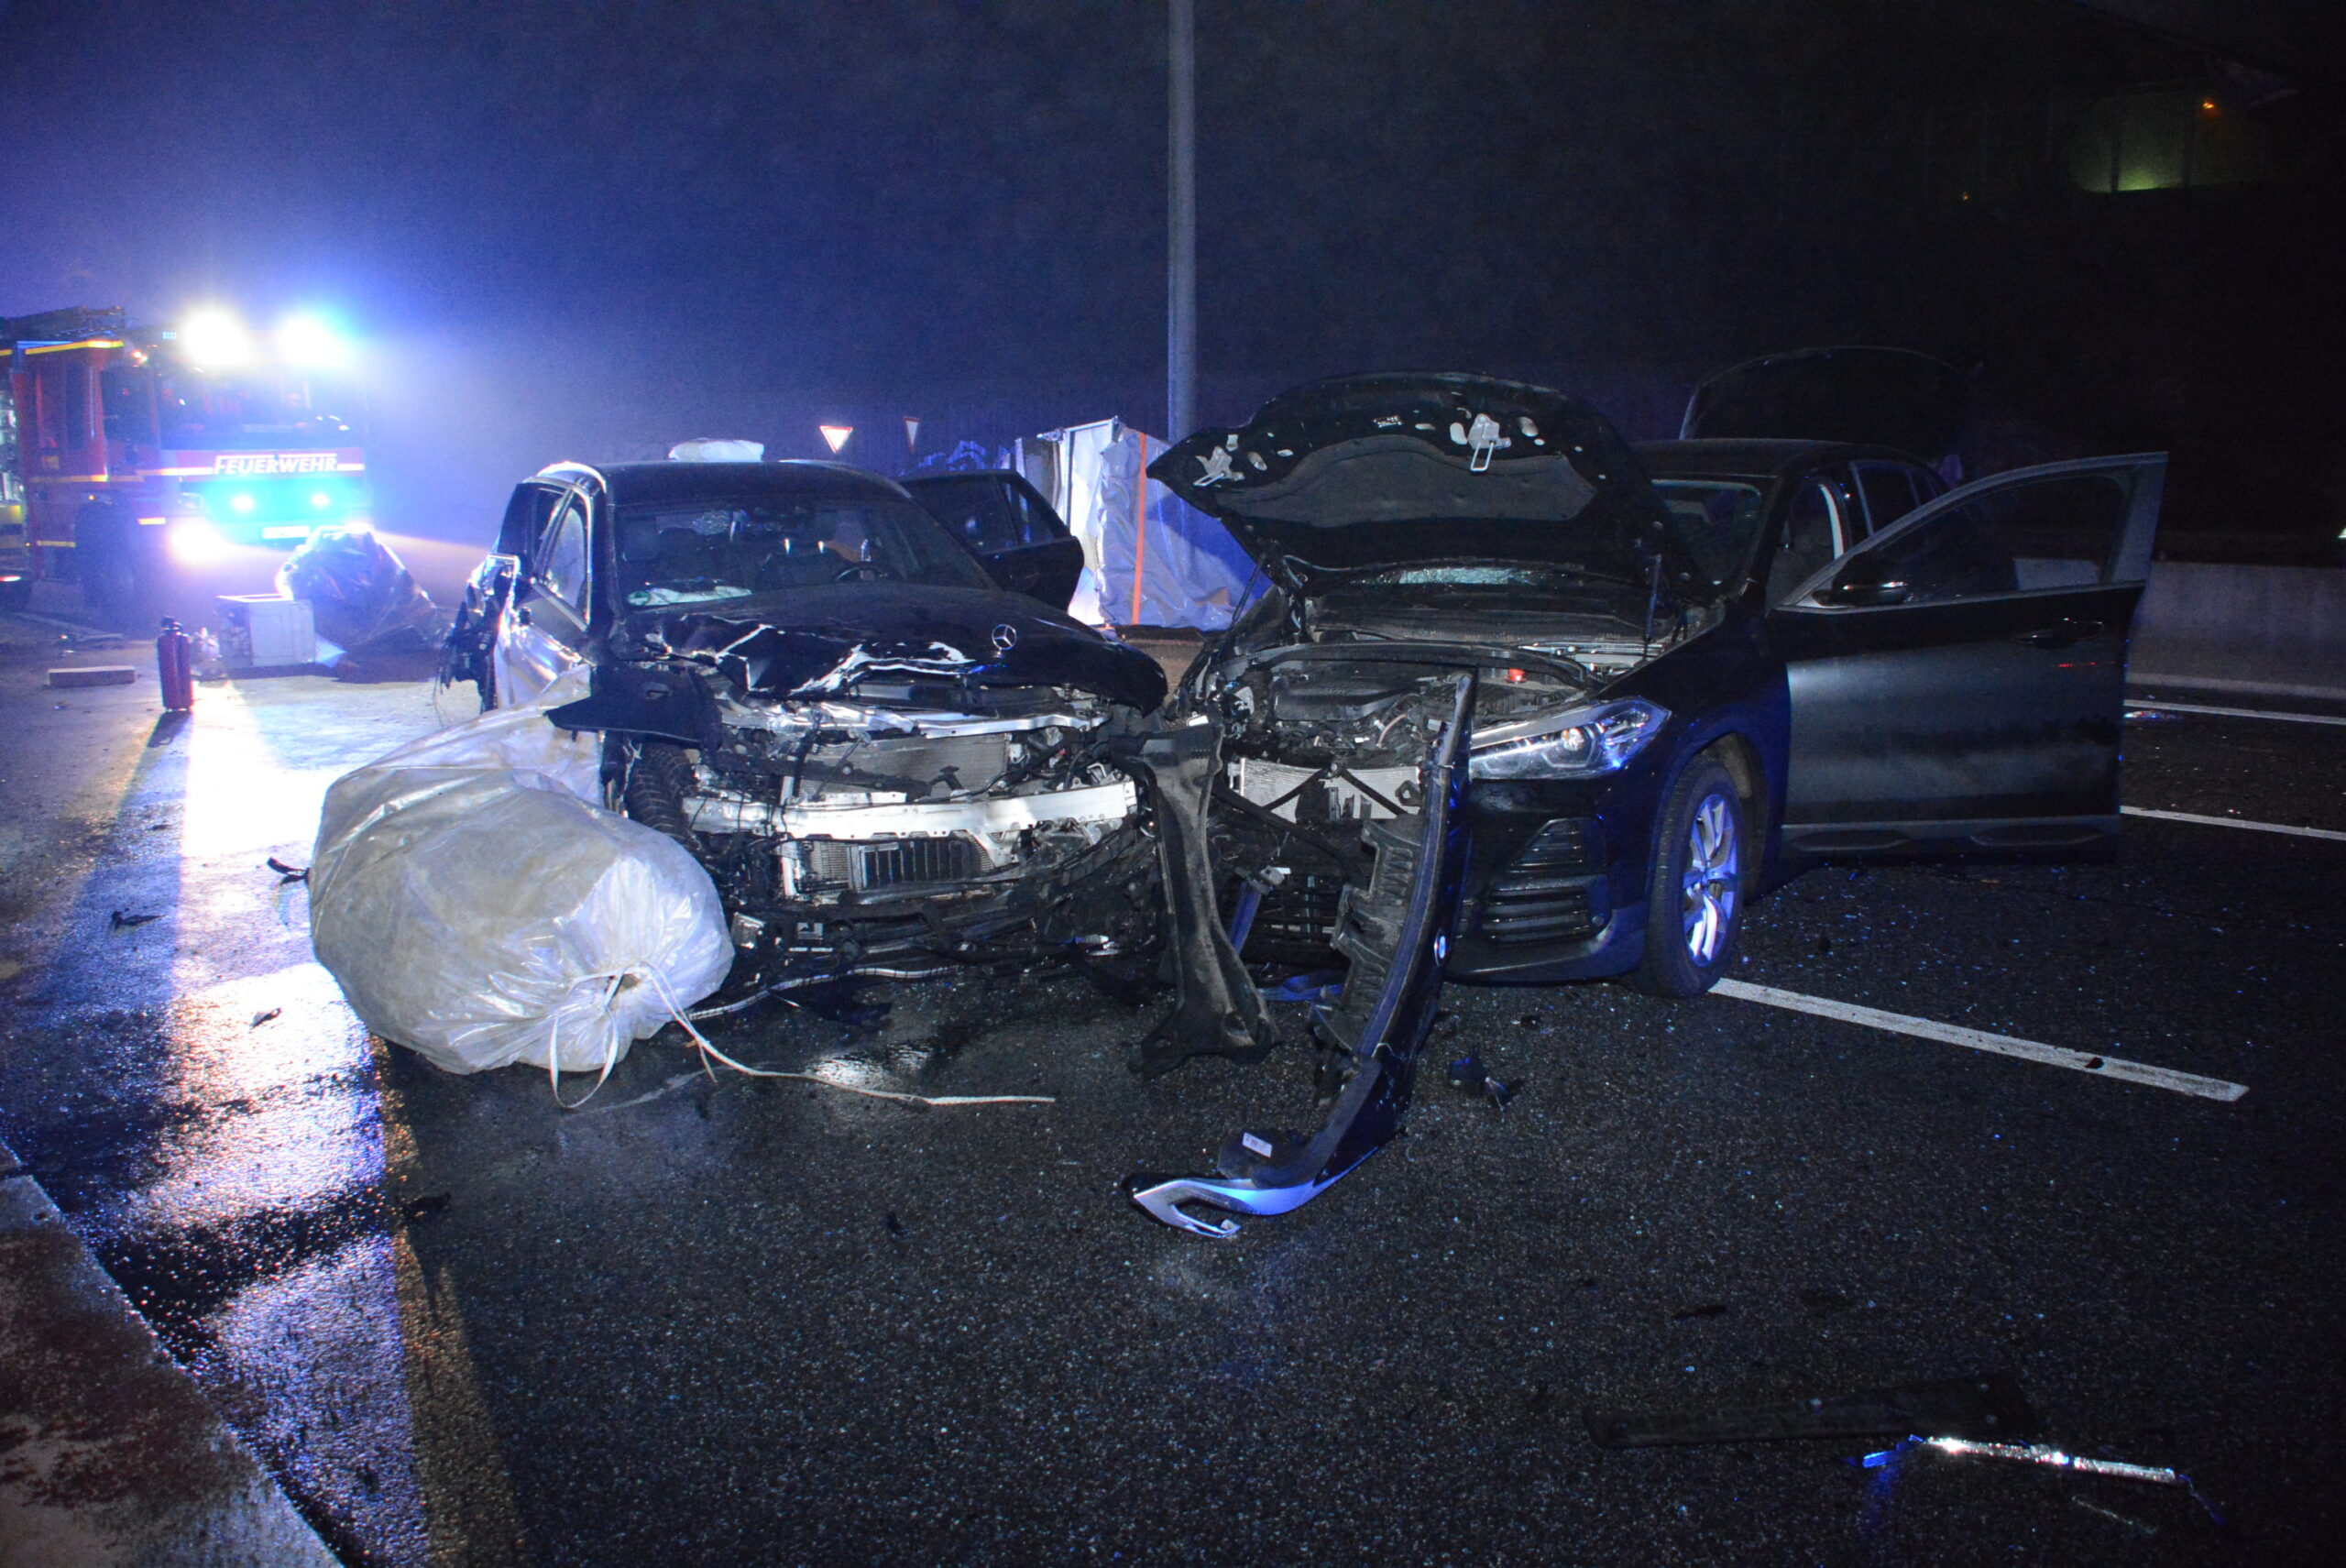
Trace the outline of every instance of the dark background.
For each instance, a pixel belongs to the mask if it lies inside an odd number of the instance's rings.
[[[1161,430],[1165,250],[1163,6],[1152,4],[326,5],[266,0],[195,6],[16,2],[0,6],[0,313],[118,302],[157,321],[209,299],[264,322],[296,305],[337,310],[367,338],[380,515],[401,532],[484,539],[505,486],[552,458],[644,455],[695,433],[762,437],[774,455],[820,455],[819,419],[857,424],[850,460],[901,466],[900,415],[920,415],[926,449],[1112,415]],[[1860,340],[1922,347],[1979,370],[1975,464],[2157,446],[2176,452],[2169,553],[2313,561],[2346,522],[2346,393],[2341,393],[2339,49],[2315,5],[1962,0],[1201,5],[1198,22],[1201,410],[1230,422],[1283,386],[1344,369],[1420,366],[1518,373],[1590,395],[1633,435],[1668,434],[1694,378],[1752,354]],[[2199,148],[2197,178],[2113,192],[2079,183],[2112,123]]]

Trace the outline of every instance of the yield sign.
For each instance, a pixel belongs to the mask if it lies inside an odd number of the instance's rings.
[[[824,424],[817,426],[834,455],[839,453],[852,433],[853,426]]]

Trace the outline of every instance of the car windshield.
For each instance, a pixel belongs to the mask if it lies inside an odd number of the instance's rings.
[[[952,540],[928,514],[907,501],[886,499],[759,499],[621,507],[618,512],[618,557],[624,600],[632,609],[699,604],[836,583],[872,580],[981,589],[995,586],[980,563]]]
[[[1654,485],[1677,524],[1677,535],[1715,586],[1726,587],[1745,565],[1760,519],[1761,491],[1750,483],[1709,479],[1656,479]]]
[[[157,378],[156,391],[160,443],[164,447],[241,451],[292,447],[337,447],[361,444],[364,439],[357,394],[332,379],[265,371],[230,375],[171,367]],[[121,417],[110,403],[109,423]]]

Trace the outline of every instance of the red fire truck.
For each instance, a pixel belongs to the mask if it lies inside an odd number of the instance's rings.
[[[237,555],[291,551],[323,525],[371,522],[359,396],[343,372],[341,339],[317,317],[290,318],[266,346],[222,311],[199,312],[175,328],[132,327],[122,310],[71,309],[0,321],[0,348],[9,355],[5,398],[0,398],[0,594],[22,602],[38,576],[77,580],[85,603],[126,628],[139,624],[186,575]]]

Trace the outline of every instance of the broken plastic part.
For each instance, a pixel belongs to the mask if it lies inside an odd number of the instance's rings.
[[[1365,905],[1377,905],[1375,943],[1366,935],[1342,935],[1357,948],[1350,979],[1361,981],[1360,993],[1322,1013],[1320,1023],[1352,1069],[1323,1127],[1310,1139],[1277,1137],[1267,1157],[1240,1138],[1224,1146],[1221,1177],[1135,1178],[1127,1189],[1135,1202],[1157,1220],[1195,1234],[1228,1240],[1241,1228],[1233,1220],[1205,1221],[1180,1207],[1192,1201],[1243,1214],[1267,1215],[1292,1212],[1326,1190],[1398,1135],[1439,1001],[1444,933],[1454,916],[1464,851],[1465,742],[1471,731],[1475,685],[1472,672],[1457,674],[1447,719],[1432,742],[1423,771],[1425,806],[1414,837],[1384,823],[1388,831]]]
[[[2020,1444],[1977,1441],[1950,1436],[1934,1437],[1913,1435],[1891,1448],[1865,1455],[1859,1463],[1866,1468],[1880,1468],[1915,1448],[1925,1448],[1954,1456],[1992,1458],[2178,1488],[2187,1493],[2217,1523],[2222,1523],[2221,1517],[2185,1474],[2168,1467],[2155,1467],[2073,1454],[2054,1446],[2038,1443]]]

